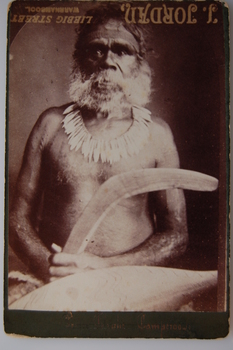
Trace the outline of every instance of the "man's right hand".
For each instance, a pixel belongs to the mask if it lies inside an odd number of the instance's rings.
[[[50,264],[49,272],[51,277],[50,276],[50,281],[54,281],[54,277],[64,277],[73,274],[77,273],[83,270],[95,269],[99,269],[107,267],[111,267],[110,266],[107,258],[102,258],[93,254],[86,252],[79,254],[70,254],[61,252],[50,256],[49,260]]]

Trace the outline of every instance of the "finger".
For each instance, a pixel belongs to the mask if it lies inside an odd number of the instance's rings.
[[[77,272],[81,270],[76,267],[69,266],[69,267],[64,266],[54,267],[56,266],[52,266],[49,268],[49,272],[52,277],[63,277],[77,273]]]
[[[62,253],[59,253],[52,255],[50,259],[50,263],[51,265],[62,266],[76,266],[76,255],[72,254]]]

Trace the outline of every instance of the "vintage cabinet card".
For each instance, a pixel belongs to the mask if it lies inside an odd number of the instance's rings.
[[[229,302],[228,272],[229,244],[229,38],[228,8],[225,3],[217,1],[16,1],[9,4],[8,23],[8,57],[6,129],[7,141],[6,164],[5,253],[5,332],[20,335],[46,337],[84,337],[215,338],[227,336],[228,330]]]

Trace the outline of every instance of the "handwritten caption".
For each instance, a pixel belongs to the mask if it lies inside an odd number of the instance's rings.
[[[162,337],[164,333],[173,333],[171,334],[177,333],[177,335],[182,334],[190,333],[192,330],[191,325],[184,323],[162,323],[164,322],[152,323],[147,321],[145,314],[137,316],[134,325],[135,329],[139,331],[152,331],[152,334],[157,335]],[[123,318],[117,315],[111,319],[110,323],[108,317],[101,313],[96,314],[94,317],[90,327],[94,329],[110,330],[114,331],[123,330],[128,330],[129,324],[122,322]],[[81,324],[76,322],[75,318],[72,312],[68,312],[65,316],[66,323],[66,327],[73,328],[85,328],[87,324]],[[132,322],[129,327],[132,328]]]
[[[201,11],[205,13],[207,24],[215,24],[219,22],[215,15],[218,10],[218,6],[212,3],[199,6],[193,3],[192,3],[185,7],[180,6],[176,7],[161,4],[161,6],[154,6],[150,3],[144,6],[133,6],[129,3],[125,3],[121,5],[121,10],[123,14],[125,22],[129,24],[141,24],[145,25],[150,23],[158,25],[164,24],[168,25],[177,24],[181,25],[184,24],[192,25],[198,23],[198,11]],[[11,22],[20,23],[30,23],[47,24],[53,21],[57,24],[89,24],[92,22],[93,16],[80,15],[79,7],[52,7],[26,6],[25,9],[28,14],[14,14],[11,19]]]

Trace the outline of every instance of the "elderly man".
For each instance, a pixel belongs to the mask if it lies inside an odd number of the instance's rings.
[[[104,267],[130,265],[166,265],[185,250],[188,238],[186,224],[186,212],[183,191],[176,189],[153,193],[153,195],[141,194],[120,201],[115,208],[111,210],[99,226],[82,254],[71,254],[63,252],[54,253],[51,247],[55,244],[63,248],[76,221],[100,186],[110,177],[127,171],[148,168],[179,168],[179,159],[170,129],[165,122],[158,119],[151,121],[150,112],[143,107],[149,102],[151,75],[150,69],[145,59],[145,36],[142,30],[132,24],[125,23],[122,12],[113,8],[100,7],[86,14],[93,17],[91,24],[81,24],[75,48],[73,77],[70,86],[70,97],[74,103],[68,105],[49,109],[40,116],[31,133],[26,146],[10,217],[10,244],[19,257],[29,266],[34,275],[46,282],[54,278],[73,274],[81,268],[99,269]]]

